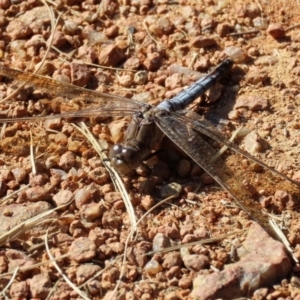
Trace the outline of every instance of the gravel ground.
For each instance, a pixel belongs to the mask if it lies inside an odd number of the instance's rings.
[[[300,299],[299,259],[300,255],[300,229],[298,219],[300,188],[274,177],[246,159],[228,150],[222,155],[253,199],[253,210],[264,210],[271,214],[285,235],[290,245],[289,253],[280,241],[275,240],[237,206],[230,195],[216,184],[212,178],[167,140],[162,143],[163,153],[154,157],[123,180],[137,219],[148,213],[140,222],[135,237],[128,242],[132,221],[121,194],[115,189],[105,165],[87,139],[72,126],[73,118],[34,120],[34,116],[82,110],[88,102],[72,93],[68,102],[55,86],[45,90],[27,85],[9,98],[0,102],[0,119],[33,117],[33,121],[17,120],[2,125],[0,147],[0,282],[1,298],[24,299],[169,299]],[[300,68],[299,1],[241,1],[223,0],[183,1],[151,0],[87,1],[67,0],[43,2],[36,0],[20,1],[0,0],[0,56],[2,65],[30,73],[37,73],[77,86],[139,100],[154,105],[177,94],[230,55],[235,61],[232,71],[190,108],[215,123],[228,140],[237,129],[244,127],[235,141],[240,147],[288,177],[300,182],[299,150],[300,106],[299,80]],[[113,119],[96,114],[91,118],[83,119],[95,138],[106,141],[109,145],[121,142],[131,117]],[[1,98],[11,95],[18,85],[3,76],[0,87]],[[178,197],[148,211],[170,193],[170,189],[179,193]],[[207,141],[217,150],[221,147],[217,142]],[[54,10],[54,20],[48,7]],[[97,106],[97,98],[91,103]],[[179,245],[193,243],[185,247]]]

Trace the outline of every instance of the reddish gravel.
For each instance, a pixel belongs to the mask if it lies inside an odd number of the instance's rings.
[[[124,300],[230,299],[239,298],[300,300],[300,268],[281,243],[273,239],[236,204],[228,193],[220,188],[209,175],[166,139],[162,144],[164,151],[137,168],[134,173],[123,179],[137,217],[141,217],[162,199],[177,193],[181,195],[157,208],[139,222],[135,237],[126,245],[131,228],[130,219],[122,196],[115,188],[103,162],[87,140],[70,124],[76,120],[61,118],[35,122],[18,121],[2,126],[0,145],[0,233],[0,288],[2,297],[14,299],[115,299]],[[134,99],[154,105],[177,94],[230,55],[235,61],[232,71],[204,96],[197,99],[191,109],[213,121],[228,140],[238,127],[245,127],[235,141],[239,146],[285,175],[299,182],[300,74],[299,1],[247,1],[220,0],[216,1],[116,0],[63,0],[51,1],[56,17],[62,12],[53,38],[51,34],[51,17],[46,6],[36,0],[20,1],[0,0],[0,62],[8,67],[33,73],[41,66],[39,74],[77,86]],[[224,154],[227,163],[253,198],[253,207],[259,207],[273,215],[287,237],[295,259],[300,259],[299,188],[271,177],[258,166],[228,150]],[[18,118],[80,110],[91,104],[97,105],[97,99],[79,98],[72,94],[68,100],[53,87],[46,91],[28,85],[10,99],[0,103],[0,118]],[[96,115],[83,119],[95,137],[106,141],[109,145],[122,142],[130,117],[112,118]],[[81,291],[81,295],[67,283],[51,262],[45,246],[46,233],[50,250],[62,272]],[[1,77],[0,100],[12,93],[17,85]],[[20,223],[59,207],[28,228]],[[34,144],[35,172],[30,157],[30,139]],[[187,243],[194,243],[188,247],[165,249]],[[210,145],[218,150],[220,145],[212,140]],[[202,241],[221,236],[219,241]],[[9,282],[18,266],[14,281]],[[42,63],[51,42],[51,49]]]

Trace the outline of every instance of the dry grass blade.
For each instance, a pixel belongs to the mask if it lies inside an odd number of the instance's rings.
[[[192,69],[193,65],[195,64],[196,60],[198,57],[198,53],[194,52],[193,54],[192,52],[192,57],[190,62],[188,66],[188,69]]]
[[[38,250],[39,249],[44,248],[44,242],[40,242],[42,243],[38,243],[33,245],[26,249],[28,253],[33,253],[33,252]],[[52,231],[50,235],[47,236],[50,238],[54,237],[61,232],[60,231],[60,230],[54,232],[53,233]]]
[[[50,298],[52,294],[53,294],[55,290],[58,285],[58,284],[60,281],[61,280],[57,280],[53,286],[46,299],[45,300],[51,299]]]
[[[284,245],[291,258],[295,261],[294,262],[298,264],[299,262],[298,258],[294,255],[294,251],[292,249],[288,240],[285,235],[282,231],[277,224],[274,219],[270,218],[269,222],[273,229],[276,233],[280,240]]]
[[[126,253],[128,248],[128,244],[132,237],[135,231],[134,228],[130,231],[125,243],[124,253],[121,271],[120,273],[119,280],[111,295],[108,300],[111,300],[117,291],[121,282],[121,278],[123,277],[124,272],[124,268],[126,261]],[[181,194],[179,193],[176,194],[171,196],[161,201],[152,207],[138,220],[137,225],[149,214],[155,209],[164,203],[165,203],[173,199],[178,197]]]
[[[151,40],[152,40],[157,44],[155,45],[161,46],[161,43],[152,36],[148,28],[148,26],[146,22],[146,20],[144,20],[143,23],[143,25],[147,33]]]
[[[63,273],[61,269],[57,264],[55,260],[50,251],[48,243],[48,236],[46,231],[45,240],[45,245],[47,253],[53,265],[69,286],[81,297],[86,300],[90,300],[90,298],[70,281],[68,277]]]
[[[235,236],[241,234],[243,234],[247,231],[245,230],[241,230],[239,231],[235,231],[231,233],[226,234],[221,236],[205,239],[189,243],[180,245],[177,245],[163,249],[146,253],[145,255],[152,255],[156,253],[164,253],[180,249],[185,247],[189,247],[197,245],[209,244],[217,242],[225,239],[226,238],[234,235]]]
[[[232,134],[229,140],[227,141],[232,142],[238,137],[242,134],[244,134],[244,132],[246,129],[242,127],[240,127],[236,129]],[[219,157],[229,148],[228,146],[224,145],[216,154],[212,159],[213,162],[215,160]]]
[[[294,29],[298,27],[300,27],[300,23],[293,25],[285,29],[285,31],[288,31]]]
[[[78,287],[81,288],[86,285],[90,282],[92,281],[99,276],[104,272],[110,268],[112,266],[119,260],[122,259],[123,255],[124,254],[117,256],[117,257],[108,263],[106,267],[98,272],[90,278],[85,282]]]
[[[29,184],[26,185],[22,187],[18,190],[11,193],[0,199],[0,205],[2,206],[6,204],[8,200],[12,198],[12,197],[26,189],[31,185]]]
[[[126,71],[132,73],[138,72],[135,70],[123,68],[120,68],[108,66],[101,65],[99,64],[86,62],[82,61],[81,63],[84,65],[98,68],[106,70],[122,71],[122,72]],[[50,47],[61,55],[57,58],[61,61],[67,63],[70,61],[73,55],[76,51],[75,50],[71,52],[66,54],[56,47],[54,46],[52,46]]]
[[[32,168],[32,174],[35,176],[37,173],[35,162],[34,148],[33,143],[32,131],[30,129],[30,160]]]
[[[15,269],[10,280],[5,287],[0,293],[0,297],[1,296],[5,297],[6,290],[7,292],[9,288],[14,281],[18,273],[19,269],[19,267],[15,267],[17,268]]]
[[[0,134],[0,139],[2,140],[3,139],[5,135],[5,131],[7,126],[7,123],[4,123],[1,129]]]
[[[88,247],[84,247],[77,251],[72,252],[68,252],[68,253],[55,258],[49,260],[45,260],[41,262],[24,267],[18,267],[19,271],[21,272],[25,272],[31,270],[32,270],[41,266],[43,266],[50,263],[51,262],[55,261],[59,261],[65,258],[75,254],[80,253],[85,250],[87,250],[90,248]],[[14,274],[15,270],[10,272],[0,274],[0,278],[3,278]]]
[[[122,197],[130,219],[132,228],[126,240],[124,253],[126,253],[128,247],[128,243],[131,238],[133,234],[137,229],[137,224],[141,221],[140,219],[137,223],[135,214],[130,198],[124,185],[119,175],[111,166],[107,156],[104,151],[106,150],[104,144],[102,144],[96,140],[89,130],[84,122],[80,122],[80,126],[73,124],[73,126],[83,134],[90,142],[99,155],[102,160],[105,167],[108,171],[110,175],[112,181],[116,189],[120,192]],[[120,284],[120,280],[119,280],[110,298],[108,299],[112,299]],[[126,255],[124,255],[122,264],[124,267],[126,260]],[[124,271],[123,266],[121,269],[120,278],[122,278]]]
[[[53,1],[47,0],[42,2],[46,5],[48,5],[45,3],[49,2],[51,5],[55,6],[58,6],[58,4]]]
[[[79,122],[80,126],[73,124],[73,126],[83,134],[89,141],[93,146],[93,147],[97,152],[102,160],[105,167],[109,173],[112,181],[116,189],[120,192],[122,197],[130,219],[131,225],[134,231],[135,231],[137,227],[137,223],[135,213],[131,202],[130,197],[119,175],[111,166],[107,156],[104,151],[108,149],[105,149],[103,143],[101,146],[101,141],[97,141],[89,130],[84,122]]]
[[[55,211],[63,208],[70,204],[72,201],[64,205],[60,206],[53,209],[40,214],[29,219],[21,223],[10,230],[1,236],[0,237],[0,246],[2,246],[9,240],[16,237],[26,231],[35,226],[52,221],[54,220],[52,219],[45,219],[46,217]]]

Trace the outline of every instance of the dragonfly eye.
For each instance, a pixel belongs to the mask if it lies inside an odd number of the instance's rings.
[[[118,145],[113,146],[110,150],[109,156],[111,161],[112,166],[116,169],[118,173],[124,174],[128,174],[129,173],[136,167],[136,163],[135,158],[136,150],[132,148],[124,147],[122,145],[116,144]]]
[[[121,152],[122,154],[123,146],[119,144],[117,144],[112,147],[111,148],[109,154],[110,159],[111,159],[116,156],[120,156]]]
[[[125,162],[126,160],[127,164],[131,164],[134,163],[136,155],[136,152],[138,152],[134,149],[126,147],[127,148],[123,148],[122,152],[122,156]]]

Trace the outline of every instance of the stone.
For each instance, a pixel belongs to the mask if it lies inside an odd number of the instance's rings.
[[[72,200],[73,196],[73,193],[69,190],[60,190],[58,193],[53,196],[53,200],[57,206],[65,205]]]
[[[154,53],[149,53],[147,57],[143,62],[143,66],[149,71],[151,71],[153,72],[158,70],[162,64],[162,60],[161,55],[157,52],[152,52]]]
[[[12,283],[11,287],[10,288],[10,297],[13,299],[26,299],[29,295],[29,287],[27,282],[26,281],[22,281],[20,282],[16,282]]]
[[[24,221],[44,212],[52,208],[48,202],[28,202],[27,206],[25,203],[19,204],[13,204],[4,206],[0,208],[0,225],[1,223],[0,233],[1,235],[5,233],[14,227],[18,225]]]
[[[79,263],[88,261],[92,259],[96,256],[96,246],[94,242],[88,238],[84,237],[80,237],[73,241],[73,242],[70,247],[68,252],[69,252],[71,259]]]
[[[109,66],[115,66],[124,58],[124,54],[122,50],[117,46],[114,44],[110,45],[109,45],[104,48],[103,48],[98,57],[99,63],[100,65]]]
[[[244,138],[244,142],[245,148],[250,154],[253,154],[259,152],[263,152],[267,147],[266,142],[254,131],[253,131],[246,135],[246,137]]]
[[[177,266],[181,267],[182,265],[182,260],[179,252],[173,251],[166,254],[165,254],[162,266],[163,266],[164,269],[170,269],[172,267]]]
[[[191,171],[191,164],[189,160],[185,159],[181,159],[178,163],[176,167],[178,174],[181,178],[185,178],[185,177],[189,176],[189,175]]]
[[[145,254],[149,252],[151,249],[151,244],[148,242],[147,242],[144,241],[137,244],[133,247],[128,248],[127,255],[126,255],[128,260],[131,264],[136,265],[143,268],[146,264],[148,260],[147,256]]]
[[[42,274],[37,274],[39,275],[35,275],[29,282],[30,282],[30,287],[31,297],[35,298],[46,299],[49,294],[52,288],[52,284],[49,278]]]
[[[92,277],[98,272],[101,271],[101,267],[97,265],[91,264],[83,264],[79,266],[76,272],[76,276],[77,284],[80,285],[82,284]]]
[[[153,244],[152,249],[154,251],[159,251],[159,250],[167,248],[171,246],[171,240],[165,235],[161,233],[157,233],[154,238],[153,240]]]
[[[82,87],[86,86],[89,82],[91,77],[91,73],[86,65],[82,64],[77,64],[79,63],[72,62],[70,65],[71,76],[71,80],[72,84],[77,86]]]
[[[191,43],[190,41],[190,45],[191,47],[200,48],[205,48],[217,45],[217,43],[215,39],[213,38],[203,36],[199,36],[197,37],[192,39]]]
[[[174,196],[181,193],[182,191],[182,186],[179,184],[174,182],[165,185],[161,188],[160,195],[161,193],[161,198],[164,199],[169,197]]]
[[[209,267],[210,263],[210,259],[205,255],[201,254],[189,254],[191,255],[186,255],[182,257],[185,267],[190,270],[196,271],[196,272],[206,268]]]
[[[224,270],[210,274],[199,275],[194,281],[192,295],[193,299],[199,299],[204,300],[221,298],[224,299],[232,299],[247,296],[261,287],[268,286],[280,281],[288,276],[292,270],[292,266],[283,244],[273,239],[256,223],[252,223],[246,239],[242,245],[245,249],[244,254],[238,262],[226,266]]]
[[[156,260],[153,259],[151,260],[145,265],[144,270],[148,275],[152,276],[162,271],[163,269],[160,263]]]
[[[252,111],[259,111],[267,109],[269,105],[269,103],[267,99],[263,97],[259,96],[242,96],[238,97],[233,109],[246,108]]]
[[[76,158],[73,152],[69,151],[68,151],[62,155],[59,162],[59,166],[64,170],[68,170],[72,168],[74,165],[76,161]]]
[[[275,39],[279,39],[285,37],[285,31],[281,25],[282,24],[279,24],[271,23],[268,27],[266,31],[270,35]]]
[[[247,73],[245,78],[247,83],[250,84],[257,85],[261,85],[265,83],[268,79],[268,75],[266,71],[267,70],[262,69],[262,67],[255,67],[257,66],[250,68],[249,72]]]
[[[7,35],[12,39],[10,40],[15,40],[25,38],[32,34],[32,31],[30,27],[23,22],[17,19],[15,19],[10,22],[6,29],[7,33]]]
[[[89,190],[85,187],[78,189],[75,193],[75,204],[78,209],[80,209],[83,205],[89,203],[91,199],[91,194]]]

